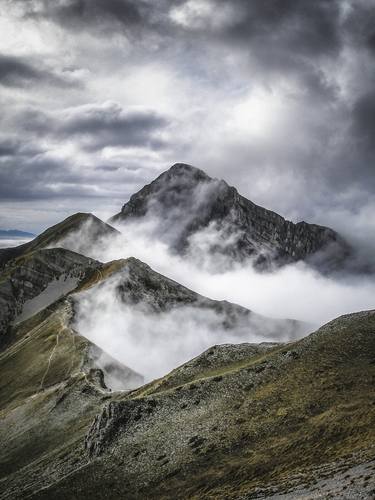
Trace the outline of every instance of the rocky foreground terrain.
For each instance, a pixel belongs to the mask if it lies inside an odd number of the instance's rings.
[[[155,227],[153,236],[163,238],[176,252],[184,254],[193,251],[199,240],[210,241],[209,252],[223,254],[233,261],[242,261],[251,258],[257,268],[266,269],[302,260],[306,261],[325,272],[341,268],[352,252],[348,244],[332,229],[303,221],[296,224],[285,219],[276,213],[259,206],[239,194],[236,188],[230,186],[223,180],[213,179],[201,170],[189,165],[178,163],[133,195],[117,214],[110,219],[110,224],[118,224],[145,219],[154,221]]]
[[[338,318],[301,341],[283,344],[246,344],[213,346],[201,355],[163,377],[131,391],[110,392],[105,383],[105,367],[98,368],[91,354],[93,346],[70,327],[75,300],[73,293],[13,328],[13,343],[0,355],[1,449],[0,498],[88,498],[320,498],[323,491],[326,498],[372,498],[375,490],[374,470],[375,418],[375,310]],[[123,367],[124,381],[138,376]]]

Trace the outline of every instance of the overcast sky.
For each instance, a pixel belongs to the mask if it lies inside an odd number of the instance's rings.
[[[305,220],[332,226],[357,237],[372,238],[375,233],[375,160],[375,0],[179,0],[0,0],[0,227],[38,231],[77,211],[90,211],[104,219],[117,212],[129,196],[175,162],[187,162],[203,169],[211,176],[224,178],[246,197],[293,220]]]

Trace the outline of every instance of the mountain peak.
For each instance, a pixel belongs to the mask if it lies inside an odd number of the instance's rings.
[[[212,180],[212,178],[207,175],[204,171],[196,167],[189,164],[181,163],[175,163],[166,171],[162,173],[159,177],[166,176],[166,175],[171,176],[186,176],[195,177],[198,181],[198,179],[207,180]]]
[[[115,235],[120,233],[117,230],[94,215],[90,213],[82,213],[73,214],[62,221],[49,228],[29,242],[15,247],[0,249],[0,267],[4,266],[8,261],[25,254],[49,247],[57,246],[60,241],[84,227],[88,228],[87,229],[85,236],[89,237],[94,240],[106,235]],[[76,247],[70,249],[76,251]]]
[[[329,228],[303,222],[294,224],[276,213],[255,204],[239,194],[235,188],[228,185],[225,181],[210,177],[203,171],[193,166],[182,163],[177,163],[131,197],[118,214],[113,217],[110,222],[124,222],[132,218],[150,217],[157,226],[153,234],[161,238],[173,249],[183,254],[190,251],[196,254],[206,253],[223,254],[233,261],[241,261],[251,258],[257,267],[268,268],[302,260],[308,260],[321,270],[327,271],[340,266],[350,253],[349,246],[336,232]],[[211,240],[207,249],[207,237]],[[202,235],[206,237],[202,242]]]

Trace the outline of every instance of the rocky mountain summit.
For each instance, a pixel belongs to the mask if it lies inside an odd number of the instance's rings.
[[[154,233],[162,238],[175,250],[180,253],[186,253],[205,244],[204,248],[212,253],[222,253],[237,261],[252,258],[257,267],[268,268],[302,260],[310,262],[324,271],[340,267],[350,253],[349,246],[336,232],[329,228],[304,222],[294,223],[286,220],[278,214],[257,205],[239,194],[235,188],[230,186],[223,180],[213,179],[201,170],[189,165],[178,163],[133,195],[117,215],[111,218],[109,222],[115,224],[146,218],[154,221],[156,226]]]

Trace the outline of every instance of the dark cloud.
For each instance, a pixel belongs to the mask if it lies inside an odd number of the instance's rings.
[[[370,0],[368,1],[360,0],[355,2],[351,2],[342,27],[345,34],[347,43],[348,43],[355,47],[367,47],[371,51],[375,49],[374,44],[375,28],[374,30],[375,22],[375,11],[373,2]]]
[[[159,149],[166,146],[165,140],[160,135],[171,123],[169,119],[161,114],[151,110],[137,109],[127,109],[114,102],[108,102],[101,104],[91,104],[78,106],[64,110],[58,114],[47,113],[39,109],[29,107],[18,113],[15,119],[18,127],[34,135],[43,135],[62,141],[76,139],[84,149],[96,151],[108,146],[129,147],[139,147],[155,149]]]
[[[140,0],[136,1],[132,0],[57,0],[53,2],[46,0],[36,2],[32,1],[23,4],[25,17],[36,19],[44,18],[54,22],[70,30],[80,29],[82,26],[86,29],[93,26],[100,31],[106,32],[108,37],[112,32],[105,31],[109,24],[117,30],[121,30],[135,26],[141,26],[144,19],[147,13],[150,8],[147,1]]]
[[[353,132],[360,142],[364,149],[369,149],[375,153],[375,90],[361,96],[355,103],[353,109]]]
[[[0,163],[0,198],[3,200],[22,200],[49,199],[58,197],[60,195],[67,195],[67,191],[62,189],[63,185],[73,180],[67,169],[63,162],[38,156],[30,158],[26,158],[21,155],[14,154],[12,158],[6,160]],[[60,189],[56,189],[51,186],[60,185]],[[69,197],[71,195],[69,188]],[[75,181],[78,180],[76,176]]]
[[[243,0],[235,0],[230,4],[237,9],[241,15],[227,28],[222,29],[227,37],[242,43],[257,42],[265,44],[270,52],[278,53],[282,50],[289,50],[292,56],[300,55],[309,56],[336,53],[341,44],[341,39],[339,27],[339,2],[334,0],[316,0],[312,2],[308,0],[270,0],[266,2],[258,0],[250,2]],[[216,8],[220,8],[220,3],[216,1]]]
[[[95,169],[88,169],[85,174],[69,160],[54,158],[46,152],[31,157],[17,154],[0,162],[0,200],[6,201],[10,200],[19,201],[48,200],[62,200],[91,198],[91,200],[111,196],[111,186],[107,183],[105,178],[99,178],[95,173]],[[100,192],[95,187],[99,181],[104,186]]]
[[[100,170],[108,172],[114,172],[119,170],[120,168],[119,166],[107,165],[99,165],[95,167],[97,169],[95,170]]]
[[[39,67],[29,62],[24,58],[0,54],[0,85],[11,87],[24,87],[33,84],[38,84],[43,83],[55,85],[61,87],[67,87],[80,86],[82,82],[76,79],[69,74],[69,71],[64,74],[58,74],[55,72],[44,67],[44,65],[39,63]]]
[[[75,136],[79,138],[85,147],[95,150],[110,146],[132,147],[136,146],[149,147],[155,149],[163,147],[164,141],[158,136],[158,132],[167,127],[169,122],[165,117],[153,111],[135,110],[128,111],[115,103],[107,103],[103,105],[88,105],[76,108],[72,112],[67,114],[66,120],[57,126],[57,133],[66,137]]]
[[[7,139],[3,138],[5,139],[0,139],[0,157],[4,157],[11,156],[15,155],[19,150],[20,146],[18,142],[16,140],[12,139]]]
[[[302,52],[307,54],[324,53],[334,50],[340,45],[340,33],[338,26],[340,7],[340,0],[317,0],[313,2],[306,0],[254,0],[250,2],[246,0],[233,0],[226,2],[219,0],[211,0],[212,10],[207,14],[213,18],[205,22],[196,23],[202,10],[202,5],[192,6],[192,22],[177,27],[170,14],[174,8],[189,8],[189,2],[181,0],[163,0],[156,2],[149,0],[57,0],[53,2],[42,0],[25,2],[18,0],[23,7],[25,17],[46,18],[70,29],[83,25],[87,28],[91,25],[102,27],[110,23],[116,28],[142,27],[142,33],[148,31],[163,32],[164,36],[175,35],[182,37],[184,33],[191,31],[195,33],[202,31],[206,36],[225,37],[245,43],[257,39],[264,40],[269,46],[280,41],[285,48],[294,49],[297,53]],[[226,13],[227,6],[234,15],[220,26],[213,21],[221,12]],[[208,27],[215,26],[214,34]],[[274,49],[279,48],[275,44]]]
[[[273,86],[277,78],[294,77],[314,98],[327,100],[332,98],[337,89],[327,79],[320,65],[328,60],[334,61],[339,55],[345,43],[342,26],[341,3],[337,0],[264,0],[234,0],[230,2],[222,2],[218,0],[211,0],[211,10],[207,12],[205,17],[199,18],[199,11],[192,10],[191,20],[187,15],[186,22],[181,25],[175,20],[173,32],[168,31],[169,36],[183,38],[190,48],[194,42],[201,47],[203,54],[207,48],[214,46],[226,55],[229,50],[241,55],[241,65],[248,68],[249,78],[263,81],[265,85]],[[184,2],[175,2],[181,9],[189,7],[189,1]],[[218,17],[221,22],[215,23],[210,17]],[[226,20],[224,7],[230,9]]]
[[[135,179],[141,183],[145,178],[138,165],[121,165],[108,163],[103,165],[99,156],[95,157],[98,150],[108,146],[154,148],[158,149],[166,144],[158,137],[158,133],[167,127],[169,122],[166,118],[152,111],[140,110],[128,111],[115,103],[106,103],[102,105],[85,105],[67,109],[57,114],[48,113],[34,107],[27,107],[11,117],[10,123],[24,139],[4,136],[0,138],[0,200],[31,201],[35,200],[103,198],[113,197],[116,190],[116,177],[121,178],[122,182],[133,185]],[[74,138],[78,146],[95,154],[86,164],[80,164],[72,158],[59,157],[54,150],[53,144],[57,144],[59,148],[65,142],[70,143]],[[51,145],[40,146],[40,139],[50,141]],[[131,194],[122,188],[126,195]],[[118,203],[122,202],[121,196]]]
[[[319,60],[337,57],[344,43],[344,32],[342,24],[342,2],[335,0],[265,0],[234,0],[227,2],[211,0],[207,3],[212,7],[205,14],[200,5],[191,7],[192,13],[185,23],[178,23],[172,14],[177,9],[189,9],[190,1],[166,0],[158,2],[146,0],[63,0],[52,2],[45,0],[35,2],[31,1],[23,4],[27,16],[39,19],[47,19],[68,30],[83,31],[95,30],[95,34],[106,39],[113,34],[121,34],[135,42],[142,39],[143,47],[153,46],[152,54],[157,53],[162,57],[165,52],[171,58],[171,53],[180,58],[189,71],[196,71],[200,62],[203,68],[212,48],[239,50],[243,55],[243,64],[256,71],[262,79],[280,78],[287,73],[295,75],[312,95],[318,98],[330,99],[336,90],[329,82],[319,66]]]
[[[39,71],[38,71],[30,65],[25,62],[20,58],[3,55],[0,55],[0,84],[9,86],[24,85],[31,81],[35,80],[39,80],[42,76]]]

